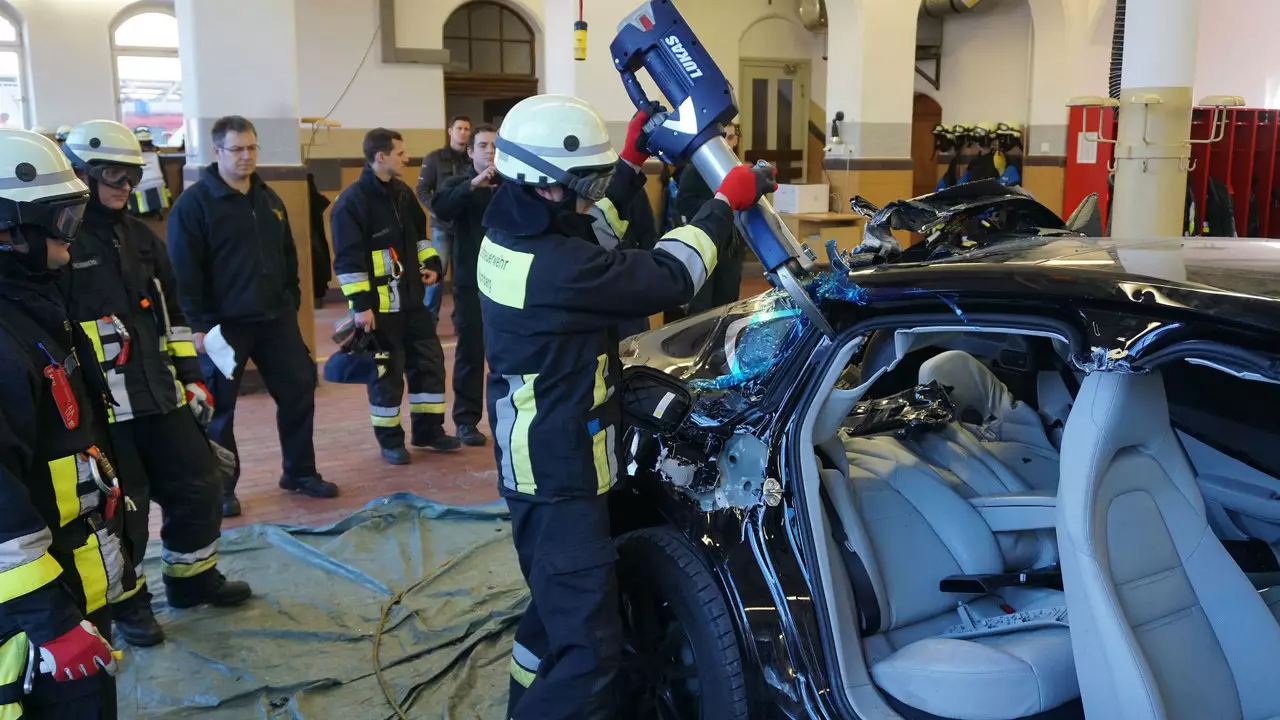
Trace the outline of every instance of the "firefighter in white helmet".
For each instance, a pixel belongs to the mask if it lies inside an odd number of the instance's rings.
[[[68,317],[57,282],[70,260],[69,249],[78,232],[89,194],[53,140],[24,130],[0,129],[0,509],[0,713],[0,717],[79,718],[116,717],[114,673],[118,664],[110,644],[110,601],[134,586],[131,563],[119,537],[123,500],[113,472],[105,405],[106,383],[93,360],[94,348]]]
[[[137,647],[159,644],[165,637],[151,610],[151,597],[140,569],[148,538],[150,500],[159,503],[163,515],[161,565],[168,604],[178,609],[203,604],[222,606],[239,604],[251,596],[248,584],[226,580],[216,567],[222,491],[216,460],[202,426],[212,416],[213,404],[202,375],[190,328],[178,300],[177,285],[164,244],[147,225],[126,212],[127,202],[143,173],[144,161],[137,137],[122,124],[109,120],[93,120],[74,127],[62,149],[91,192],[78,242],[73,246],[71,268],[64,280],[70,318],[89,335],[115,401],[107,415],[124,491],[132,500],[126,514],[126,533],[138,571],[138,586],[115,602],[113,619],[124,640]]]
[[[603,118],[588,104],[572,96],[540,95],[519,102],[506,116],[497,136],[495,168],[503,180],[486,212],[477,269],[488,366],[488,410],[494,430],[500,490],[512,512],[514,544],[533,598],[515,634],[508,718],[620,718],[621,710],[613,706],[612,687],[622,647],[607,493],[615,482],[622,417],[617,391],[620,377],[618,324],[688,304],[715,267],[718,256],[732,239],[732,210],[744,210],[776,187],[772,168],[736,167],[689,223],[662,236],[652,251],[615,249],[627,226],[626,210],[645,182],[640,170],[648,155],[642,129],[648,114],[633,116],[621,154],[613,150]]]

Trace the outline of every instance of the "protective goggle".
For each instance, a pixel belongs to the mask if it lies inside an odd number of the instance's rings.
[[[88,200],[88,196],[78,196],[58,201],[46,202],[14,202],[5,214],[10,217],[0,218],[0,226],[19,226],[23,225],[39,227],[50,235],[69,242],[75,238],[81,225]]]
[[[608,186],[614,174],[613,167],[601,169],[582,170],[566,173],[564,184],[578,195],[591,202],[597,202],[604,198]]]
[[[89,176],[106,186],[119,189],[128,186],[135,189],[142,179],[143,171],[142,167],[111,164],[91,165],[86,172]]]

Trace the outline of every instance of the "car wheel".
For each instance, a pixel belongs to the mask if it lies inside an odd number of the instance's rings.
[[[725,602],[711,574],[680,534],[668,528],[647,528],[628,533],[617,539],[619,580],[624,641],[623,660],[624,706],[637,718],[658,718],[662,720],[736,720],[748,718],[747,693],[736,633]]]

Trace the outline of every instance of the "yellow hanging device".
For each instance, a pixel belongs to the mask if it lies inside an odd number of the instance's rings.
[[[580,20],[574,23],[574,56],[576,61],[585,61],[587,58],[587,22]]]

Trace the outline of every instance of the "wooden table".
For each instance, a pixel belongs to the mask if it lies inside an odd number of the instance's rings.
[[[798,241],[809,243],[812,249],[821,256],[821,248],[828,239],[836,238],[838,247],[843,250],[857,246],[861,242],[862,236],[861,227],[865,220],[862,216],[851,213],[842,213],[827,212],[823,213],[779,214]]]

